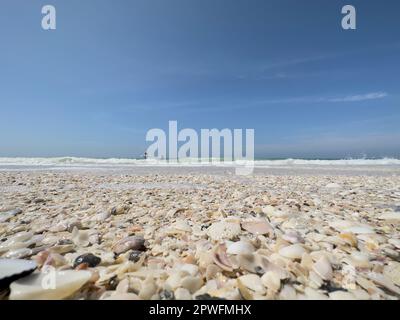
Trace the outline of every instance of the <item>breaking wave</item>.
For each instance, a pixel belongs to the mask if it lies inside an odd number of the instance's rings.
[[[172,161],[149,159],[127,159],[119,158],[101,159],[73,157],[41,158],[20,158],[0,158],[0,166],[31,166],[38,167],[44,166],[59,167],[99,167],[142,166],[152,166],[156,165],[173,166],[199,166],[216,165],[227,166],[244,163],[243,161],[231,162],[219,162],[214,159],[213,161],[189,158],[178,162]],[[381,159],[352,159],[330,160],[317,160],[295,159],[267,160],[254,160],[254,167],[286,167],[309,166],[387,166],[400,165],[400,159],[390,158],[383,158]]]

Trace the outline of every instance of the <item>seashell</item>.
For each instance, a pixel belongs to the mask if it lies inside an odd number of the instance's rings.
[[[328,298],[329,297],[320,292],[312,288],[308,287],[306,287],[304,291],[304,292],[306,299],[311,300],[327,300]]]
[[[78,230],[78,229],[75,225],[72,232],[72,240],[75,245],[79,247],[86,247],[90,244],[89,239],[89,232],[86,230]]]
[[[325,188],[328,189],[332,190],[333,189],[341,189],[342,187],[342,186],[336,183],[330,183],[326,185]]]
[[[211,239],[215,241],[219,241],[225,239],[232,239],[239,235],[241,232],[240,224],[235,222],[222,221],[222,222],[213,223],[207,230],[207,234]]]
[[[392,261],[391,260],[384,268],[383,275],[389,279],[396,285],[400,287],[400,263]]]
[[[283,239],[293,244],[300,243],[304,243],[305,241],[301,236],[299,232],[291,230],[292,231],[288,231],[282,236],[282,240]]]
[[[95,267],[101,262],[101,258],[98,257],[90,253],[82,255],[81,255],[76,258],[74,262],[73,267],[75,268],[79,265],[84,263],[88,265],[88,267],[94,268]]]
[[[104,299],[102,300],[118,300],[122,301],[127,300],[140,300],[140,299],[136,294],[132,293],[115,293]]]
[[[94,217],[95,221],[97,221],[101,222],[106,220],[111,216],[111,212],[104,211],[104,212],[99,213]]]
[[[273,272],[269,271],[267,271],[261,278],[261,280],[264,286],[269,289],[276,293],[278,292],[281,286],[281,281],[280,276]]]
[[[139,236],[131,236],[121,240],[114,244],[112,248],[114,252],[118,255],[123,253],[129,250],[135,250],[144,251],[146,250],[144,237]]]
[[[331,264],[329,260],[324,256],[323,255],[313,266],[313,271],[321,277],[322,279],[327,280],[331,280],[333,276],[333,272]]]
[[[142,284],[142,287],[139,293],[139,298],[146,300],[150,300],[151,297],[156,293],[157,289],[157,287],[154,281],[153,277],[150,276],[144,280]]]
[[[372,228],[365,226],[355,226],[348,228],[343,231],[347,233],[362,234],[373,234],[375,233]]]
[[[284,285],[279,294],[279,299],[282,300],[296,300],[297,298],[296,290],[291,286],[287,284],[285,285]]]
[[[389,243],[398,249],[400,249],[400,239],[389,239],[388,242]]]
[[[31,274],[30,276],[18,280],[12,283],[10,286],[11,291],[9,299],[12,300],[57,300],[66,298],[70,296],[80,289],[81,287],[91,279],[92,275],[90,271],[77,271],[67,270],[65,271],[51,271],[48,274],[44,273]]]
[[[291,259],[301,259],[303,254],[307,252],[302,245],[298,244],[294,244],[283,248],[279,250],[279,254],[284,257]]]
[[[350,256],[350,259],[351,263],[354,267],[367,268],[370,266],[370,259],[368,254],[366,253],[355,251],[353,251]]]
[[[22,210],[20,209],[15,209],[4,212],[1,212],[0,215],[0,223],[6,222],[12,218],[13,217],[22,213]]]
[[[192,276],[193,276],[197,275],[199,271],[199,267],[197,265],[191,264],[184,264],[180,267],[180,271],[186,272],[187,273]]]
[[[233,271],[233,268],[231,262],[228,257],[226,253],[226,248],[225,244],[221,244],[216,246],[213,253],[213,260],[215,264],[224,270],[229,272]]]
[[[374,272],[371,272],[366,276],[375,283],[380,286],[382,286],[389,290],[398,295],[400,295],[400,288],[394,285],[394,283],[388,277],[378,273]]]
[[[330,292],[329,294],[329,298],[332,300],[356,300],[356,298],[352,293],[339,290],[338,291]]]
[[[180,220],[176,222],[167,230],[167,233],[168,235],[183,234],[187,232],[191,232],[192,230],[192,229],[187,222]]]
[[[357,247],[357,242],[358,244],[357,237],[352,233],[341,233],[339,236],[340,238],[349,244],[353,247]]]
[[[7,253],[3,255],[4,258],[11,259],[19,259],[31,256],[33,252],[32,251],[31,249],[25,248],[18,248],[20,249],[16,249],[8,251]]]
[[[387,213],[382,215],[377,218],[381,220],[392,221],[399,221],[400,219],[400,212],[390,212],[392,213]]]
[[[238,285],[238,287],[241,293],[246,300],[252,300],[254,296],[255,292],[262,295],[266,293],[265,287],[262,283],[261,279],[258,275],[252,274],[248,274],[242,276],[237,279]]]
[[[178,300],[190,300],[192,299],[192,295],[190,294],[189,290],[188,290],[184,288],[177,288],[174,293],[175,299]]]
[[[273,229],[271,225],[269,224],[267,220],[263,219],[259,219],[257,220],[251,220],[243,221],[242,224],[242,228],[247,231],[253,234],[258,235],[262,235],[269,234],[270,236],[273,235]]]
[[[180,284],[180,286],[188,290],[192,294],[201,288],[203,284],[203,280],[199,277],[188,276],[184,278],[183,278]]]
[[[0,259],[0,289],[6,288],[13,281],[26,276],[33,272],[37,268],[37,264],[34,261],[24,260]]]
[[[113,215],[121,215],[126,213],[127,212],[127,208],[124,206],[118,205],[120,206],[114,207],[112,208],[110,212],[112,216]]]
[[[228,246],[227,253],[230,254],[234,255],[241,254],[249,254],[254,252],[254,247],[250,242],[244,241],[239,241],[233,243]]]

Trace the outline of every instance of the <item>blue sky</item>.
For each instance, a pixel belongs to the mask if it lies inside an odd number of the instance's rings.
[[[400,156],[400,1],[267,0],[45,0],[2,0],[0,14],[0,156],[73,156],[96,157],[134,157],[140,155],[148,145],[145,140],[146,132],[152,128],[167,128],[169,120],[177,120],[179,128],[255,128],[256,157],[300,157],[327,158]],[[351,3],[357,8],[357,31],[344,31],[341,27],[341,7]],[[57,8],[57,31],[41,30],[41,7],[51,3]]]

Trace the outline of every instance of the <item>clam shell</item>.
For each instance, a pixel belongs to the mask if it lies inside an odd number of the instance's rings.
[[[142,237],[138,236],[131,236],[121,240],[114,244],[113,249],[113,251],[117,254],[121,254],[131,249],[134,250],[144,251],[145,249],[145,241]]]
[[[225,239],[232,239],[240,234],[241,230],[240,226],[239,224],[234,222],[222,221],[223,222],[218,222],[213,224],[208,228],[207,233],[209,237],[213,240],[217,241]]]
[[[294,259],[301,259],[303,254],[307,252],[300,244],[294,244],[280,249],[279,252],[280,255],[287,258]]]
[[[231,262],[228,257],[226,253],[226,246],[223,244],[219,245],[214,249],[213,255],[213,259],[214,263],[224,270],[229,272],[233,271],[233,268]]]
[[[333,272],[331,264],[329,260],[329,259],[324,256],[323,255],[313,266],[313,271],[323,279],[326,280],[331,280],[333,276]]]
[[[65,271],[51,271],[48,273],[37,273],[16,281],[11,284],[10,287],[11,291],[9,299],[12,300],[55,300],[67,298],[80,289],[92,276],[91,272],[87,271],[77,271],[67,270]]]
[[[4,288],[8,286],[13,281],[26,276],[33,272],[37,268],[37,264],[33,261],[27,260],[0,259],[0,288]]]
[[[237,241],[239,242],[235,242],[228,246],[227,253],[230,254],[234,255],[241,254],[250,254],[254,252],[254,247],[250,242],[244,241]]]
[[[242,228],[247,231],[253,234],[258,235],[263,235],[268,234],[272,235],[273,233],[273,229],[271,225],[264,219],[258,219],[256,220],[251,220],[243,221],[242,224]]]

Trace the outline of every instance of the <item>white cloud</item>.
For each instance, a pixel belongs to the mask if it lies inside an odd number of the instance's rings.
[[[325,101],[332,102],[354,102],[370,100],[381,99],[386,97],[389,95],[385,92],[371,92],[373,93],[369,93],[360,95],[354,95],[338,98],[332,98]]]

